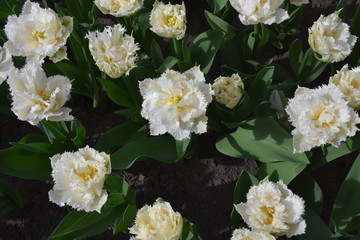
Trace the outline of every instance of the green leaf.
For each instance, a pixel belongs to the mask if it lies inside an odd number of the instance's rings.
[[[154,38],[151,43],[150,50],[150,54],[154,64],[155,68],[159,68],[162,64],[164,60],[164,58],[162,54],[161,49],[159,45]]]
[[[304,218],[306,223],[306,229],[305,234],[303,234],[296,236],[297,239],[302,240],[308,240],[312,239],[321,240],[327,240],[331,239],[332,233],[329,228],[323,221],[320,217],[320,216],[310,209],[306,209]]]
[[[1,193],[0,195],[0,217],[2,217],[8,213],[9,212],[16,208],[17,208],[17,206],[13,201],[6,197],[1,196]]]
[[[242,202],[246,202],[246,196],[251,186],[256,185],[260,182],[252,175],[247,172],[243,171],[240,174],[239,178],[237,180],[234,190],[233,198],[233,202],[234,204],[238,204]],[[234,209],[232,210],[231,217],[231,222],[232,226],[237,227],[239,227],[242,222],[243,224],[243,221],[241,217],[238,212]]]
[[[134,220],[136,216],[137,212],[137,207],[134,203],[130,203],[126,208],[123,215],[118,219],[114,225],[113,233],[114,235],[120,232],[128,233],[129,232],[128,229],[131,224]]]
[[[69,133],[66,124],[63,122],[54,122],[43,120],[37,125],[40,130],[47,136],[50,143],[59,142],[66,142]]]
[[[323,196],[321,188],[319,186],[315,180],[310,176],[306,174],[302,174],[297,177],[290,183],[289,188],[296,194],[303,198],[305,202],[306,206],[306,208],[313,210],[315,212],[320,215],[322,213],[323,203]]]
[[[190,52],[191,54],[191,58],[194,63],[199,64],[201,69],[204,73],[208,73],[210,69],[216,54],[221,44],[225,34],[217,30],[209,30],[209,31],[199,34],[192,42],[189,47]]]
[[[109,228],[116,220],[119,215],[122,214],[124,206],[120,206],[116,207],[111,207],[103,210],[101,214],[96,212],[72,211],[67,215],[63,219],[54,231],[49,238],[49,240],[67,240],[72,239],[85,238],[97,235],[103,232]],[[107,200],[111,202],[111,199]]]
[[[126,169],[132,166],[133,163],[138,160],[147,159],[151,158],[165,163],[174,163],[184,158],[186,156],[178,156],[175,141],[172,137],[166,136],[160,136],[158,137],[150,137],[148,138],[135,140],[129,143],[125,146],[111,155],[111,161],[113,169]]]
[[[0,150],[0,173],[1,173],[21,178],[27,179],[42,180],[46,180],[50,179],[51,170],[49,157],[53,155],[46,154],[42,154],[30,151],[24,150],[22,147],[14,146],[6,149]],[[19,141],[20,144],[24,144],[31,143],[35,135],[28,135]]]
[[[197,230],[195,225],[187,220],[188,219],[183,218],[183,227],[181,235],[179,240],[200,240],[202,239],[199,234]]]
[[[125,196],[127,196],[130,190],[129,187],[128,183],[118,174],[114,173],[110,173],[112,174],[108,175],[107,179],[106,179],[104,188],[112,193],[121,193]]]
[[[258,160],[262,162],[277,162],[281,161],[286,162],[292,162],[302,164],[306,164],[309,162],[305,154],[293,154],[292,138],[290,134],[283,129],[273,118],[258,118],[248,122],[237,129],[235,132],[228,135],[216,143],[216,147],[218,150],[226,155],[239,158],[249,158]]]
[[[281,161],[277,162],[265,162],[261,164],[259,171],[259,177],[262,178],[269,176],[272,181],[276,181],[281,180],[286,184],[288,184],[297,176],[304,170],[307,165],[306,163],[295,162],[287,161]]]
[[[132,136],[140,129],[141,125],[138,124],[133,122],[126,122],[115,127],[106,132],[100,137],[96,143],[95,148],[95,149],[109,153],[112,153],[116,147],[123,146],[132,139]]]
[[[161,73],[165,72],[168,69],[170,69],[179,62],[179,59],[175,57],[171,56],[168,56],[163,62],[159,68],[155,70],[157,71],[155,72]]]
[[[105,88],[106,90],[107,96],[115,103],[121,106],[127,107],[131,107],[135,106],[134,102],[133,102],[129,92],[126,88],[124,81],[123,80],[120,84],[119,79],[118,81],[105,79],[101,78],[97,78]]]
[[[76,120],[71,121],[70,126],[70,133],[71,139],[75,146],[79,148],[81,148],[84,144],[85,139],[86,135],[86,130],[79,120],[75,119]]]
[[[360,195],[360,156],[359,154],[354,163],[340,189],[335,202],[332,214],[332,218],[337,226],[340,230],[344,230],[349,223],[356,215],[360,213],[360,207],[359,203]]]
[[[289,57],[291,66],[295,74],[297,74],[303,58],[303,52],[301,42],[300,40],[296,39],[291,45],[289,49]]]
[[[225,7],[228,2],[228,0],[208,0],[208,1],[210,5],[213,9],[214,13],[216,13],[220,11]]]
[[[205,10],[205,15],[208,22],[213,29],[221,31],[225,33],[225,37],[228,38],[232,38],[235,36],[236,28],[235,28],[231,25],[225,21],[213,14]]]

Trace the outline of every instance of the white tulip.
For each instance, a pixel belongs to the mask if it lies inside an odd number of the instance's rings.
[[[116,17],[122,17],[129,16],[133,14],[137,11],[143,6],[144,0],[95,0],[95,4],[100,10],[103,14],[109,14]]]
[[[288,237],[305,233],[306,223],[302,216],[304,213],[305,207],[303,199],[289,190],[285,184],[281,181],[275,183],[265,179],[259,183],[259,185],[252,186],[246,196],[248,202],[235,205],[235,207],[244,220],[253,231],[261,231],[280,236],[286,235]]]
[[[160,36],[167,38],[172,38],[181,39],[184,37],[186,29],[186,11],[184,2],[180,6],[179,4],[173,5],[169,4],[165,4],[156,0],[151,11],[149,22],[150,21],[151,26],[150,30]]]
[[[100,213],[101,208],[107,200],[108,194],[103,188],[106,177],[111,171],[110,156],[103,152],[99,152],[87,146],[75,152],[66,152],[62,154],[57,154],[50,158],[52,169],[52,176],[55,182],[53,189],[49,191],[49,197],[50,201],[62,206],[66,204],[78,210],[83,210],[87,212],[96,211]]]
[[[269,25],[274,23],[278,24],[289,18],[289,16],[286,10],[280,8],[280,6],[285,0],[250,0],[252,1],[246,0],[230,0],[230,3],[235,10],[239,13],[239,18],[241,22],[245,25],[251,25],[259,23],[263,23]]]
[[[38,63],[43,61],[46,56],[52,57],[60,48],[64,46],[73,28],[73,21],[71,17],[59,17],[53,10],[41,8],[38,3],[34,3],[27,0],[22,8],[22,12],[19,16],[13,15],[9,16],[5,28],[5,32],[8,39],[4,46],[9,49],[12,55],[28,57],[28,60]]]
[[[19,70],[14,68],[9,72],[9,76],[7,81],[9,85],[13,102],[12,105],[12,110],[19,119],[25,121],[27,121],[34,126],[44,119],[51,121],[68,121],[73,120],[73,117],[69,114],[71,110],[70,108],[63,107],[66,101],[70,100],[71,82],[67,77],[58,75],[47,78],[43,69],[38,64],[28,63],[23,69]]]
[[[296,90],[294,98],[290,99],[285,110],[289,116],[290,123],[296,128],[292,131],[294,152],[301,153],[309,150],[315,147],[324,145],[325,144],[331,144],[336,147],[348,137],[354,136],[357,130],[356,124],[360,123],[360,119],[356,112],[350,107],[348,106],[348,102],[344,100],[344,95],[337,86],[333,84],[324,85],[316,89],[311,89],[300,87]]]
[[[136,236],[131,239],[138,240],[177,240],[180,238],[182,231],[183,221],[182,217],[180,213],[174,211],[171,206],[168,202],[161,202],[158,200],[151,206],[146,205],[138,211],[135,220],[135,224],[128,231]]]
[[[230,240],[276,240],[276,238],[270,234],[266,232],[260,231],[251,231],[247,229],[243,228],[239,229],[236,229],[233,231],[232,236]]]
[[[213,93],[210,84],[206,84],[204,74],[200,71],[199,67],[194,67],[183,73],[171,70],[168,70],[158,78],[154,79],[145,79],[139,83],[140,91],[144,99],[142,106],[141,114],[145,119],[149,120],[150,126],[150,131],[151,135],[160,135],[168,132],[177,140],[182,140],[190,137],[191,133],[201,134],[207,131],[207,118],[205,115],[208,104],[211,102]]]
[[[93,58],[98,68],[112,78],[117,78],[124,74],[128,75],[131,69],[135,66],[135,62],[137,58],[136,52],[139,48],[133,37],[126,34],[125,35],[126,29],[119,24],[112,26],[107,26],[103,32],[96,31],[94,32],[89,32],[86,36],[89,40],[89,48]]]
[[[8,73],[13,66],[12,57],[10,53],[7,48],[4,48],[0,47],[0,85],[1,85],[3,81],[7,79],[8,75]]]
[[[349,102],[348,105],[357,110],[360,110],[360,67],[352,68],[354,69],[349,70],[348,65],[344,65],[341,70],[337,72],[334,76],[329,79],[329,83],[332,83],[338,86],[345,96],[345,100]]]
[[[213,84],[213,88],[215,93],[215,100],[220,103],[231,109],[238,105],[243,95],[242,92],[243,94],[244,85],[239,75],[238,74],[234,74],[230,77],[219,77],[215,80]]]
[[[328,62],[336,62],[344,60],[348,56],[349,56],[356,42],[357,37],[351,34],[349,30],[349,25],[342,22],[338,15],[340,12],[336,12],[324,17],[322,14],[319,19],[313,23],[312,27],[308,30],[309,34],[308,42],[312,49],[321,56],[321,60]]]

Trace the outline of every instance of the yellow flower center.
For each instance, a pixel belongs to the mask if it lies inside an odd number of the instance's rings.
[[[90,178],[93,179],[97,173],[98,172],[97,169],[91,166],[87,166],[86,172],[77,172],[75,169],[75,174],[80,177],[83,182],[85,182],[89,180]]]
[[[34,40],[38,40],[40,39],[44,40],[47,39],[46,34],[45,36],[45,31],[41,31],[33,30],[32,35]]]
[[[170,103],[173,104],[177,104],[183,99],[179,96],[171,96],[170,99]]]
[[[327,104],[323,104],[323,105],[320,110],[321,111],[316,111],[313,115],[312,120],[317,121],[319,121],[322,116],[326,116],[326,114],[330,114],[329,113],[325,111],[328,105]],[[316,122],[315,126],[317,128],[321,128],[335,126],[337,125],[336,118],[332,118],[331,121],[327,121],[320,123],[322,124],[317,124]]]
[[[166,16],[165,20],[165,24],[170,27],[174,27],[176,25],[177,21],[178,20],[176,16],[173,16],[169,15],[171,16]]]
[[[264,213],[265,213],[266,217],[264,221],[264,224],[268,225],[272,223],[274,219],[275,207],[270,207],[264,206],[260,208]]]

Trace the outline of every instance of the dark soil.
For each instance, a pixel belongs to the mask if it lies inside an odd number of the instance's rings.
[[[257,164],[254,160],[232,158],[221,154],[215,148],[215,142],[219,136],[211,131],[200,136],[197,150],[192,159],[187,159],[175,164],[169,165],[152,160],[137,162],[128,170],[119,172],[128,182],[136,192],[138,208],[146,204],[152,204],[156,198],[161,197],[170,202],[174,209],[196,225],[200,234],[205,240],[230,239],[231,233],[230,215],[233,205],[232,200],[235,183],[240,173],[244,170],[256,175],[257,169]],[[1,175],[2,179],[14,185],[30,203],[26,207],[12,211],[0,220],[0,236],[7,240],[37,240],[47,236],[51,233],[68,211],[64,208],[59,207],[48,200],[48,192],[52,187],[51,182],[24,180],[18,178]],[[125,120],[113,113],[118,108],[112,104],[105,110],[92,109],[92,100],[74,94],[68,106],[72,108],[72,114],[83,123],[87,131],[87,143],[92,146],[101,134]],[[336,160],[315,171],[312,175],[319,183],[324,192],[325,202],[324,219],[328,219],[338,189],[352,163],[356,156],[353,154],[348,157]],[[29,133],[39,132],[39,130],[26,122],[21,122],[13,116],[1,115],[0,120],[1,131],[0,150],[9,146],[9,142],[17,141]],[[185,1],[188,13],[188,36],[192,38],[204,30],[210,29],[203,13],[204,9],[210,10],[205,0]],[[322,14],[326,15],[333,12],[338,1],[324,0],[315,0],[303,9],[306,16],[304,23],[304,28],[300,29],[303,42],[306,43],[307,29]],[[90,239],[129,239],[129,235],[121,235],[113,236],[110,230],[101,235]]]

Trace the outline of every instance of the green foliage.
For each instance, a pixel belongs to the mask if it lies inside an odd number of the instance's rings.
[[[8,184],[4,181],[0,180],[0,218],[12,210],[18,207],[24,207],[25,203],[25,202],[20,193],[16,188]]]
[[[180,240],[200,240],[202,239],[199,234],[197,230],[195,225],[187,220],[183,218],[183,226],[182,233],[180,237]]]
[[[350,222],[359,215],[360,211],[360,206],[358,203],[358,199],[360,199],[360,174],[359,176],[360,168],[360,154],[356,159],[353,165],[341,187],[335,201],[334,208],[332,214],[332,218],[335,224],[339,230],[345,230]],[[360,229],[358,227],[357,231]]]
[[[200,65],[201,70],[207,74],[211,67],[216,54],[220,47],[222,41],[224,37],[224,33],[216,30],[209,30],[209,31],[199,34],[192,42],[189,47],[189,49],[191,54],[192,60],[196,65]]]

